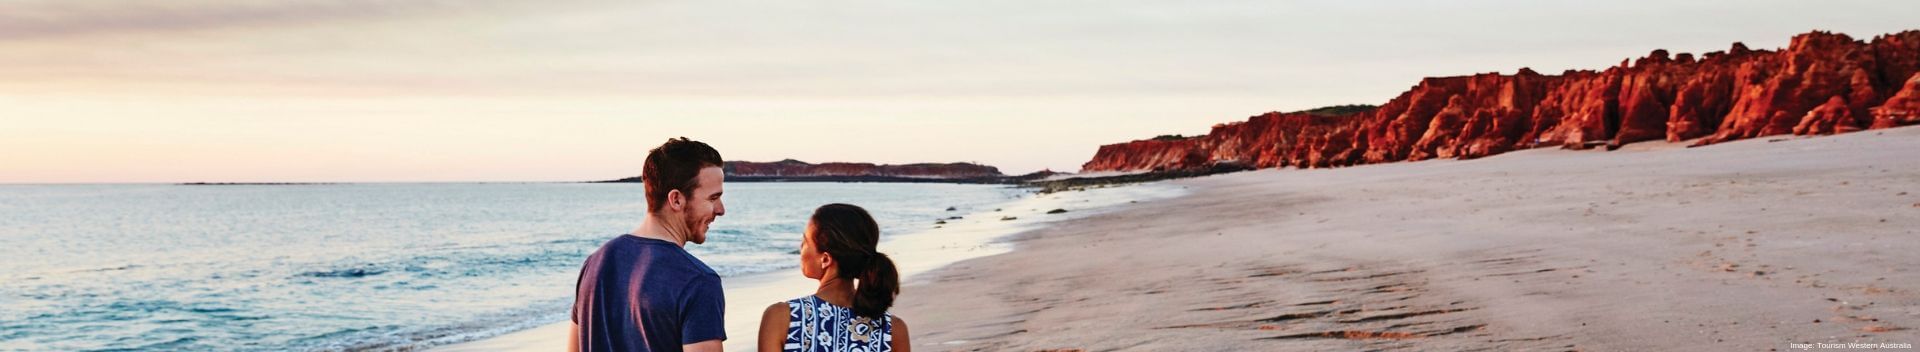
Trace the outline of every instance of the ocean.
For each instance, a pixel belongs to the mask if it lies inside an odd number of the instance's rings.
[[[646,210],[639,184],[526,183],[522,184],[347,184],[191,186],[185,185],[0,185],[0,325],[0,350],[95,351],[199,350],[206,351],[399,349],[480,338],[565,320],[580,264],[600,243],[636,228]],[[881,223],[884,236],[940,236],[931,230],[936,220],[992,210],[1026,196],[1027,190],[991,185],[846,183],[729,183],[725,198],[728,213],[713,224],[706,244],[688,248],[726,277],[793,268],[806,217],[819,205],[840,201],[866,207]]]

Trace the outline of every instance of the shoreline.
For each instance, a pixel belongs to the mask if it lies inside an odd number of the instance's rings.
[[[913,319],[916,350],[1660,350],[1681,347],[1710,350],[1791,350],[1814,343],[1920,344],[1920,256],[1920,176],[1920,126],[1829,136],[1760,138],[1689,149],[1682,143],[1642,142],[1609,152],[1535,149],[1470,160],[1440,160],[1305,170],[1263,170],[1164,182],[1191,189],[1189,195],[1067,221],[1010,238],[1019,249],[1005,254],[966,260],[934,271],[900,300],[898,312]]]
[[[999,209],[963,215],[961,219],[947,219],[938,224],[897,235],[886,233],[879,249],[894,258],[902,280],[902,296],[911,295],[917,283],[925,282],[927,273],[961,261],[1006,253],[1014,250],[1007,239],[1063,221],[1114,211],[1134,203],[1181,196],[1184,192],[1180,187],[1161,184],[1141,184],[1121,187],[1096,188],[1081,192],[1064,192],[1049,194],[1029,194],[1001,205]],[[760,314],[767,305],[810,294],[817,283],[800,275],[797,270],[783,269],[722,279],[727,298],[726,328],[729,337],[725,345],[727,351],[751,351],[754,347]],[[447,352],[484,351],[550,351],[565,345],[569,322],[564,320],[486,338],[429,347],[432,351]],[[1067,209],[1067,213],[1047,214],[1054,209]],[[1008,215],[1016,219],[1000,220]]]

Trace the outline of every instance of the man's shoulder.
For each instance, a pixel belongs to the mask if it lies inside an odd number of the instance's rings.
[[[632,251],[636,244],[629,238],[633,236],[623,234],[614,237],[604,242],[588,256],[588,263],[590,264],[603,261],[609,258],[616,258],[629,256],[628,253]]]
[[[689,266],[689,268],[701,277],[717,280],[719,277],[718,273],[701,260],[690,253],[683,250],[681,252]]]
[[[591,256],[597,257],[620,256],[635,256],[646,252],[667,249],[678,249],[678,247],[668,242],[656,239],[646,238],[628,234],[620,234],[604,242]]]
[[[626,263],[634,269],[643,269],[649,271],[679,272],[692,279],[703,277],[718,278],[718,273],[680,246],[661,240],[623,234],[608,241],[591,255],[590,261],[608,261],[620,263]]]

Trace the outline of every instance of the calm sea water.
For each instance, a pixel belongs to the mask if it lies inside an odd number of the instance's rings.
[[[638,184],[340,184],[256,186],[102,185],[0,186],[0,350],[309,350],[387,348],[476,338],[565,319],[579,265],[600,243],[637,227],[646,207]],[[689,249],[726,276],[790,268],[806,217],[819,205],[837,201],[861,205],[873,212],[887,234],[909,234],[927,228],[934,219],[991,207],[1019,198],[1025,191],[1001,186],[927,184],[730,183],[725,198],[729,211],[712,226],[707,244]]]

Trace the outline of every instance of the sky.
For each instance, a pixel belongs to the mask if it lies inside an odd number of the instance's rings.
[[[473,0],[251,0],[0,0],[0,183],[582,181],[637,175],[647,150],[671,137],[684,136],[712,144],[730,161],[965,162],[990,164],[1011,175],[1040,170],[1075,171],[1102,145],[1166,134],[1203,134],[1213,125],[1271,111],[1293,111],[1333,104],[1381,104],[1426,77],[1534,69],[1542,73],[1604,68],[1657,49],[1696,53],[1726,49],[1736,40],[1756,49],[1785,47],[1790,36],[1819,28],[1862,38],[1920,27],[1920,1],[1109,1]]]

